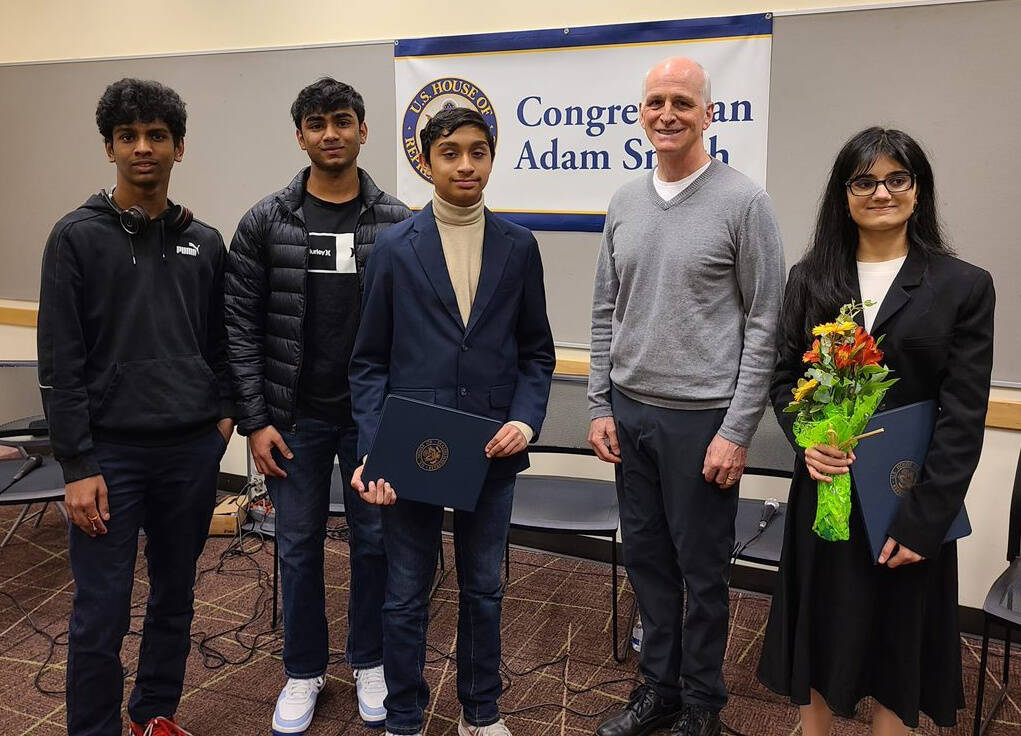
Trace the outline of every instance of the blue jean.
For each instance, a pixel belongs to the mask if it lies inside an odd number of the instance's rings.
[[[475,512],[454,511],[454,540],[457,577],[460,591],[457,636],[457,690],[466,722],[475,726],[487,726],[499,721],[498,699],[502,692],[500,622],[503,593],[502,568],[510,521],[515,478],[487,479]],[[385,674],[388,691],[386,729],[397,736],[421,732],[430,691],[423,675],[430,590],[439,551],[444,510],[440,507],[397,499],[397,503],[383,511],[383,526],[388,564],[386,595],[383,612]]]
[[[69,558],[76,586],[70,620],[66,679],[67,725],[69,736],[119,736],[122,732],[121,709],[124,682],[120,650],[130,623],[131,601],[140,529],[145,531],[149,589],[136,677],[127,710],[132,721],[142,724],[157,716],[173,717],[179,703],[190,642],[196,562],[204,546],[214,505],[219,462],[226,446],[220,433],[213,429],[194,439],[173,446],[147,447],[95,443],[95,453],[107,487],[111,518],[106,524],[107,534],[92,538],[73,525],[69,529]]]
[[[305,679],[321,676],[326,672],[329,656],[328,633],[325,606],[324,547],[330,499],[330,484],[335,458],[339,459],[349,533],[351,574],[348,613],[347,662],[353,669],[366,669],[383,664],[381,615],[386,579],[386,565],[380,508],[364,503],[350,486],[350,479],[357,462],[357,429],[353,426],[340,426],[310,417],[299,416],[296,431],[282,431],[281,435],[295,457],[290,461],[274,453],[277,463],[287,474],[286,478],[267,477],[267,487],[276,511],[275,529],[279,559],[284,627],[283,666],[288,677]]]

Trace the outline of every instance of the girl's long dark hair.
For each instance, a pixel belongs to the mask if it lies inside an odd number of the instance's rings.
[[[900,164],[916,177],[917,206],[908,223],[907,232],[909,247],[930,254],[952,254],[937,216],[932,168],[923,150],[915,140],[901,130],[872,127],[855,134],[838,153],[822,198],[811,243],[798,265],[798,275],[789,282],[785,305],[804,305],[803,319],[798,318],[799,309],[785,309],[780,324],[780,345],[804,345],[812,326],[835,318],[840,307],[854,298],[858,227],[848,214],[846,182],[869,171],[877,159],[884,154]]]

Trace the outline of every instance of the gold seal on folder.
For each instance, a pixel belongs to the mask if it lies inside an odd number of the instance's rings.
[[[920,468],[918,464],[910,460],[903,460],[895,465],[892,469],[890,475],[890,487],[897,496],[905,496],[916,483],[920,472]]]
[[[416,462],[421,469],[430,472],[436,471],[444,467],[448,460],[449,456],[449,449],[446,443],[439,439],[427,439],[418,446],[416,453]]]

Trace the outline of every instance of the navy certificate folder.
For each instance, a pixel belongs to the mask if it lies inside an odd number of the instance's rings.
[[[881,428],[885,430],[883,434],[861,440],[855,450],[856,459],[851,470],[872,555],[873,561],[877,561],[888,536],[888,530],[896,515],[900,500],[916,482],[924,464],[938,412],[935,401],[923,401],[874,415],[862,432],[868,432]],[[955,540],[971,534],[971,526],[964,506],[949,528],[945,541]]]
[[[474,511],[491,462],[485,455],[485,447],[501,427],[502,422],[461,411],[391,394],[385,400],[381,417],[362,478],[364,483],[383,478],[393,486],[399,502],[404,499],[467,511]]]

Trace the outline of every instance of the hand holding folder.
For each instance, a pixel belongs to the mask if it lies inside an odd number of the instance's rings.
[[[356,468],[352,476],[351,485],[360,495],[362,500],[373,505],[393,505],[396,501],[396,493],[391,484],[384,479],[362,481],[365,468],[365,463]]]
[[[378,427],[365,464],[351,483],[367,502],[385,505],[394,504],[398,498],[467,511],[474,511],[489,469],[490,453],[502,453],[518,444],[517,438],[523,439],[519,431],[496,420],[392,394],[386,398]]]
[[[919,478],[924,465],[938,412],[935,401],[923,401],[874,415],[865,428],[867,432],[883,427],[885,431],[881,436],[861,442],[857,449],[857,457],[851,469],[873,560],[888,564],[893,548],[888,532],[897,512],[901,496],[909,493]],[[946,534],[945,541],[955,540],[971,533],[971,526],[966,511],[963,507]],[[898,563],[912,561],[909,555],[904,555]]]
[[[520,429],[511,423],[507,423],[502,426],[485,448],[486,456],[491,459],[506,457],[516,454],[527,448],[528,442]]]

